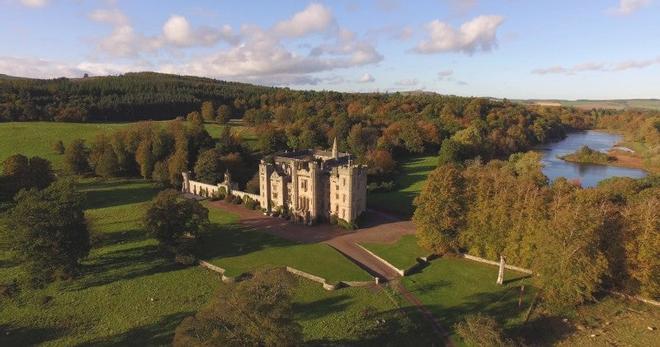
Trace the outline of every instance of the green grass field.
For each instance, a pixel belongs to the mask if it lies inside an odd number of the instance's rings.
[[[157,251],[157,243],[142,231],[140,221],[146,204],[158,191],[151,183],[140,180],[118,180],[106,181],[86,180],[80,183],[80,189],[85,192],[86,213],[93,231],[94,248],[84,262],[81,276],[73,280],[51,284],[45,288],[33,290],[24,287],[15,299],[0,298],[0,346],[7,346],[40,344],[56,346],[85,344],[98,345],[158,345],[170,343],[174,330],[181,320],[207,303],[216,289],[222,284],[217,275],[198,266],[185,267],[176,265],[161,258]],[[349,279],[370,279],[366,273],[324,245],[313,245],[305,249],[265,234],[240,231],[234,224],[236,217],[218,210],[213,210],[212,217],[217,235],[208,235],[204,242],[216,251],[229,249],[238,242],[243,242],[242,256],[219,254],[220,257],[232,256],[240,271],[255,269],[268,263],[278,263],[272,257],[282,257],[291,261],[293,265],[310,272],[316,271],[331,278],[335,274],[348,275]],[[383,291],[374,291],[368,288],[347,288],[334,292],[326,292],[319,284],[300,279],[300,286],[296,290],[296,316],[304,328],[306,340],[315,342],[328,341],[355,341],[358,337],[358,331],[345,328],[359,323],[363,309],[371,307],[389,320],[397,309],[397,304]],[[4,252],[0,252],[0,278],[3,283],[21,276],[19,268]]]
[[[214,264],[227,269],[227,276],[237,276],[242,273],[265,267],[289,266],[322,277],[331,282],[336,282],[341,280],[352,281],[367,281],[374,280],[371,276],[328,245],[324,244],[299,244],[274,236],[256,231],[246,230],[236,225],[227,225],[223,223],[226,219],[225,213],[217,208],[210,208],[210,220],[220,226],[211,232],[203,243],[208,246],[202,252],[204,258]]]
[[[401,163],[401,174],[396,178],[394,190],[389,192],[368,193],[368,207],[391,212],[404,216],[411,216],[414,211],[413,200],[420,192],[429,173],[435,169],[437,165],[437,156],[432,155],[428,156],[413,157]]]
[[[419,257],[428,256],[431,252],[422,249],[417,243],[416,237],[413,235],[404,235],[396,244],[389,244],[367,243],[361,245],[363,246],[399,269],[404,270],[418,263],[416,260]]]
[[[450,329],[468,314],[475,314],[480,312],[494,317],[507,329],[516,329],[521,322],[533,296],[527,275],[509,271],[505,271],[505,284],[501,286],[496,284],[498,267],[480,263],[460,258],[441,258],[433,261],[420,272],[403,278],[402,283],[428,307],[444,326]],[[522,305],[518,306],[521,285],[525,286]],[[456,336],[451,336],[456,342],[460,342]]]
[[[52,148],[54,143],[61,139],[66,144],[74,139],[82,138],[89,143],[100,133],[109,133],[118,129],[130,127],[136,123],[73,123],[51,122],[6,122],[0,124],[0,162],[9,156],[18,153],[30,156],[40,156],[51,161],[56,169],[62,168],[63,156],[56,153]],[[251,130],[238,124],[231,124],[233,131],[241,135],[247,145],[253,148],[257,138]],[[209,123],[204,126],[213,138],[218,138],[220,131],[221,125]]]

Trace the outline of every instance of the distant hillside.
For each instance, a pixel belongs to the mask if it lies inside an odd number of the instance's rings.
[[[573,107],[585,110],[598,109],[612,109],[616,110],[635,109],[660,110],[660,99],[627,99],[605,100],[555,100],[551,99],[545,100],[531,99],[533,100],[515,100],[518,102],[529,104],[549,106],[562,106]]]

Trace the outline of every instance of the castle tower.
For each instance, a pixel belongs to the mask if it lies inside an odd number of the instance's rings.
[[[339,158],[338,157],[338,153],[337,138],[335,137],[333,142],[332,151],[332,157],[335,159]]]

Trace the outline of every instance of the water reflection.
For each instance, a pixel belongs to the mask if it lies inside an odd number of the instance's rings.
[[[574,152],[584,145],[599,151],[606,152],[614,145],[621,140],[620,136],[597,131],[587,131],[585,132],[571,133],[564,139],[558,142],[548,144],[536,149],[544,154],[542,161],[544,165],[543,172],[551,181],[559,177],[565,177],[569,179],[579,179],[583,187],[592,187],[602,180],[610,177],[621,176],[636,178],[644,177],[646,175],[643,170],[600,165],[570,163],[557,158]]]

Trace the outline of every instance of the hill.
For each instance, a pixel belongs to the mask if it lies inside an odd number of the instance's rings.
[[[548,99],[532,99],[528,100],[516,100],[516,101],[524,104],[548,106],[558,106],[573,107],[584,110],[599,109],[627,110],[629,109],[652,110],[660,110],[660,99],[622,99],[600,100],[590,100],[586,99],[570,100]]]

